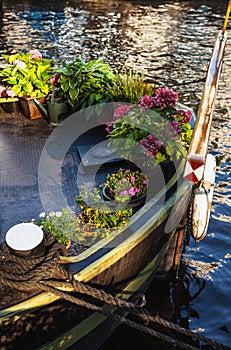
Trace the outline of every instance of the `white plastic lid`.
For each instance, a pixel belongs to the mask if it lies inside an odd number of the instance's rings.
[[[43,233],[42,229],[38,226],[32,223],[22,223],[15,225],[8,230],[6,234],[6,238],[5,239],[8,246],[15,250],[24,251],[32,249],[39,245],[43,239]]]

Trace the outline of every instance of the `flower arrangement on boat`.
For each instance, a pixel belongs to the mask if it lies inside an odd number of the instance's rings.
[[[117,229],[126,225],[127,225],[133,212],[132,208],[128,206],[123,205],[112,208],[102,199],[99,189],[95,187],[90,191],[86,187],[81,187],[81,193],[76,199],[77,204],[82,211],[80,215],[77,219],[78,224],[80,227],[91,226],[94,228],[94,234],[100,233],[102,237],[107,235],[111,228],[115,228]],[[102,229],[104,230],[97,231],[97,229]]]
[[[109,144],[112,149],[118,152],[120,156],[135,162],[143,158],[142,165],[151,165],[162,162],[172,160],[173,158],[178,159],[186,155],[187,150],[192,134],[192,129],[190,123],[192,116],[190,111],[183,109],[181,105],[178,105],[178,94],[168,87],[164,87],[156,89],[154,95],[146,95],[141,98],[137,105],[121,105],[117,107],[114,113],[113,120],[106,124],[106,129],[108,133]]]
[[[17,97],[37,97],[39,98],[50,93],[53,89],[53,84],[51,80],[53,75],[52,60],[43,57],[39,50],[35,49],[27,52],[20,52],[15,54],[9,55],[1,55],[9,64],[1,71],[0,75],[5,86],[7,91],[12,90]]]
[[[108,237],[112,229],[116,229],[117,231],[127,225],[133,213],[133,209],[129,206],[117,207],[113,212],[111,209],[102,199],[98,188],[94,188],[92,191],[88,192],[86,188],[82,187],[81,190],[81,194],[76,198],[77,206],[82,212],[78,215],[71,213],[68,209],[64,208],[56,212],[53,211],[47,214],[44,212],[40,213],[38,220],[32,219],[35,224],[42,228],[44,232],[52,234],[58,241],[67,245],[71,239],[73,239],[84,244],[88,245],[94,242],[98,238]]]
[[[37,220],[32,219],[32,222],[36,223],[38,226],[42,228],[44,232],[50,233],[56,238],[58,242],[64,243],[66,245],[69,243],[70,237],[77,233],[76,223],[76,219],[67,209],[63,208],[61,209],[63,210],[55,212],[54,211],[47,213],[43,212],[39,214],[39,219]]]
[[[145,175],[142,171],[136,170],[124,169],[120,169],[113,173],[107,174],[106,181],[103,185],[104,189],[105,195],[113,200],[123,202],[127,201],[131,199],[138,198],[146,194],[147,188],[147,179]]]

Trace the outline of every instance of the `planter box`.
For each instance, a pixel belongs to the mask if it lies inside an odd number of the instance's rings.
[[[43,118],[44,116],[41,110],[37,105],[34,100],[36,98],[20,98],[19,100],[22,107],[23,113],[28,119],[36,119]],[[37,99],[41,104],[45,101],[45,97],[41,97],[43,98],[37,98]]]
[[[0,102],[1,106],[6,113],[19,113],[20,111],[20,107],[18,98],[0,98]]]

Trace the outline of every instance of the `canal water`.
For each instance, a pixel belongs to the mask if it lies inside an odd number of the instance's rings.
[[[196,111],[202,94],[203,85],[216,36],[223,24],[227,4],[225,0],[151,1],[96,0],[88,1],[71,0],[67,1],[55,0],[46,1],[20,0],[3,0],[0,15],[0,53],[14,53],[20,50],[38,49],[46,56],[59,61],[72,61],[76,56],[86,61],[103,57],[114,69],[118,70],[123,67],[144,71],[148,79],[160,86],[168,85],[178,92],[181,101]],[[182,326],[229,346],[231,342],[231,178],[231,158],[230,154],[231,144],[231,24],[228,24],[228,37],[210,139],[210,152],[216,156],[217,167],[211,216],[206,238],[197,244],[191,237],[184,250],[178,277],[169,281],[155,280],[150,287],[146,296],[146,307],[151,311],[158,311],[160,315]],[[166,349],[164,344],[125,327],[121,327],[99,350],[128,349]],[[4,66],[4,61],[0,58],[0,66]]]

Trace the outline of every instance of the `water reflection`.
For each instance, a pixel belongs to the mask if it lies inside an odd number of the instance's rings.
[[[123,67],[146,71],[147,78],[157,84],[173,86],[179,93],[181,100],[196,110],[202,93],[203,85],[202,80],[206,74],[212,50],[218,30],[222,28],[227,2],[214,0],[180,1],[161,1],[85,0],[62,0],[23,0],[19,1],[3,0],[0,9],[0,54],[9,53],[36,48],[40,49],[43,55],[59,61],[63,60],[70,61],[77,57],[87,61],[91,59],[102,57],[116,69]],[[163,315],[179,323],[183,326],[196,329],[198,326],[207,331],[205,335],[229,345],[231,335],[223,330],[228,329],[231,333],[230,324],[231,239],[230,234],[231,181],[230,177],[231,161],[230,155],[231,139],[231,101],[230,97],[231,83],[231,33],[229,28],[224,61],[220,80],[209,149],[217,158],[217,171],[212,212],[207,237],[200,244],[200,249],[192,240],[184,258],[186,269],[186,280],[180,280],[166,288],[161,283],[153,285],[148,295],[149,305],[155,310],[159,303],[158,294],[162,296]],[[156,345],[151,342],[146,348],[157,349]],[[140,342],[135,349],[143,347],[143,337]],[[118,335],[113,339],[118,349]],[[113,341],[108,348],[112,350]],[[1,58],[0,67],[4,64]],[[126,328],[125,334],[130,334]],[[163,350],[163,344],[159,348]]]

